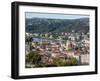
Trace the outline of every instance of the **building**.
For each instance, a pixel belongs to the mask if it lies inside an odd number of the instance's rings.
[[[79,56],[80,64],[84,65],[85,64],[89,64],[89,54],[82,54]]]

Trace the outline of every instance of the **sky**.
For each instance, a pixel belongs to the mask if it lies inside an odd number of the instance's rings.
[[[85,18],[89,18],[89,15],[85,15],[73,14],[57,14],[51,13],[53,14],[49,13],[45,13],[31,12],[25,12],[25,17],[28,18],[43,18],[56,19],[74,19]]]

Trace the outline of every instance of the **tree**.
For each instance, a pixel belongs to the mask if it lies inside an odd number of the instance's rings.
[[[69,65],[77,65],[78,63],[77,59],[73,57],[69,58],[69,61],[66,63]]]
[[[34,51],[30,52],[27,56],[26,54],[26,62],[32,64],[38,65],[41,60],[41,54],[40,56],[38,51],[36,51],[32,52]]]
[[[64,59],[59,58],[55,57],[57,58],[53,58],[53,65],[60,66],[65,66],[66,64],[66,60]]]
[[[29,43],[33,41],[31,40],[33,40],[31,36],[26,36],[25,38],[25,42]]]

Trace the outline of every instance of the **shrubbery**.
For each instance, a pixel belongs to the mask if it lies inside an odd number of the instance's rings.
[[[53,64],[55,64],[57,66],[71,66],[79,64],[78,63],[77,59],[73,57],[72,58],[64,59],[58,58],[54,58],[53,60]]]
[[[26,62],[32,64],[36,64],[37,65],[41,60],[41,56],[40,56],[38,51],[36,51],[32,52],[34,51],[30,52],[30,53],[26,55]]]
[[[48,67],[61,66],[71,66],[79,64],[78,63],[77,59],[73,57],[69,58],[66,59],[57,57],[51,59],[53,60],[51,64],[43,64],[41,60],[41,56],[38,51],[33,51],[35,52],[31,52],[27,55],[26,56],[26,63],[32,64],[36,65],[33,67]]]

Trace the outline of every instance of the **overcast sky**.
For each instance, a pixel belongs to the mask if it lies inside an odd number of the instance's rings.
[[[57,19],[72,19],[85,18],[89,18],[89,16],[88,15],[84,15],[72,14],[57,14],[43,13],[38,13],[30,12],[26,12],[25,15],[26,18],[44,18]]]

